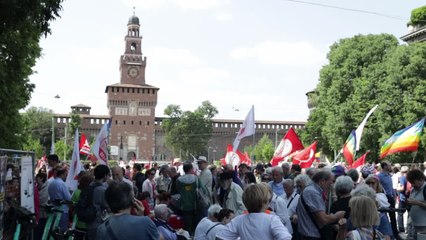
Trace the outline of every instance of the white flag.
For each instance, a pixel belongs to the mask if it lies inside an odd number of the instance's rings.
[[[72,155],[72,159],[68,173],[66,180],[66,184],[69,188],[71,191],[75,191],[77,188],[78,181],[77,180],[78,175],[82,170],[83,172],[83,167],[81,162],[80,159],[79,142],[79,138],[78,129],[76,129],[75,135],[74,139],[75,139],[73,151]]]
[[[254,110],[254,105],[253,105],[250,110],[243,123],[233,143],[233,151],[235,152],[238,148],[238,146],[242,138],[253,135],[255,132]]]
[[[367,114],[366,116],[358,127],[355,131],[356,141],[356,149],[354,150],[358,151],[360,147],[360,142],[364,127],[367,121],[371,114],[375,111],[378,106],[379,105],[375,105]]]
[[[93,143],[92,151],[95,156],[96,157],[99,164],[109,165],[108,164],[108,152],[107,148],[108,144],[109,130],[111,120],[107,121],[102,128],[97,136],[94,145]]]

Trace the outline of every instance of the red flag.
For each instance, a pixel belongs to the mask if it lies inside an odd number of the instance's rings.
[[[244,155],[241,151],[237,150],[234,153],[233,148],[234,147],[230,144],[229,144],[227,146],[227,151],[226,156],[222,159],[220,160],[222,165],[230,164],[234,167],[239,165],[243,163],[247,164],[249,167],[251,164],[251,160],[247,153],[244,153]]]
[[[285,157],[294,152],[298,150],[300,150],[304,149],[304,147],[296,133],[293,128],[290,128],[283,138],[280,143],[277,147],[274,153],[274,155],[270,162],[272,166],[275,166],[279,164],[279,162],[283,161]]]
[[[98,161],[99,165],[100,164],[108,165],[108,141],[110,126],[110,125],[112,121],[111,118],[109,121],[105,122],[105,123],[101,129],[93,145],[93,153]]]
[[[240,164],[240,160],[239,157],[237,153],[233,151],[233,146],[230,144],[228,144],[227,147],[227,151],[225,157],[226,164],[231,164],[234,168],[234,166],[238,166]]]
[[[89,145],[86,137],[84,133],[82,133],[81,136],[79,146],[80,144],[79,148],[80,150],[80,154],[89,155],[90,153],[90,145]]]
[[[293,164],[298,164],[302,167],[300,168],[310,168],[315,158],[316,146],[317,142],[315,140],[315,142],[293,157]]]
[[[244,154],[242,153],[238,150],[236,152],[239,158],[240,162],[240,164],[244,164],[242,163],[249,165],[247,166],[251,166],[251,160],[246,151]]]
[[[367,154],[371,151],[367,151],[366,153],[359,158],[352,164],[351,168],[356,168],[364,165],[366,161],[366,158]]]

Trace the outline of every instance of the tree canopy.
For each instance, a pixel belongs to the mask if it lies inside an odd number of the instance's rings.
[[[50,33],[50,22],[57,18],[61,9],[62,0],[41,0],[25,1],[5,0],[0,2],[0,91],[0,146],[6,148],[22,148],[23,139],[21,133],[22,121],[19,110],[25,107],[28,103],[32,92],[35,87],[34,84],[30,83],[28,77],[34,73],[32,69],[41,53],[41,49],[39,45],[39,40],[41,36]]]
[[[426,63],[426,43],[417,43],[409,45],[399,45],[397,40],[394,36],[387,34],[379,35],[360,35],[340,40],[331,46],[328,56],[329,63],[321,69],[319,82],[316,87],[317,101],[317,106],[310,116],[302,137],[305,144],[318,140],[320,147],[324,154],[332,156],[341,149],[346,139],[352,130],[357,128],[367,113],[374,105],[379,104],[378,108],[368,121],[361,139],[361,148],[358,156],[371,149],[370,159],[376,160],[381,147],[385,140],[395,132],[423,118],[426,114],[426,71],[424,67]],[[398,154],[390,157],[391,160],[400,161],[407,161],[407,158],[412,158],[410,154]],[[424,153],[424,149],[419,147],[419,152]],[[422,144],[426,140],[425,136],[422,136]],[[423,154],[418,154],[417,159],[421,158]]]
[[[213,128],[211,119],[218,113],[217,109],[208,101],[204,101],[194,112],[181,110],[179,105],[171,105],[167,106],[163,113],[170,117],[163,120],[162,127],[165,130],[166,146],[172,149],[175,155],[180,155],[184,157],[189,157],[191,153],[193,155],[204,154],[207,150],[207,144],[212,135]]]
[[[272,141],[267,134],[264,134],[263,136],[254,147],[252,146],[248,146],[244,148],[244,152],[248,152],[253,161],[254,160],[258,162],[260,162],[269,163],[273,156],[274,152],[274,146]]]
[[[36,152],[36,157],[41,157],[44,152],[49,150],[51,145],[52,123],[53,111],[45,108],[30,107],[26,112],[21,114],[22,120],[22,129],[21,129],[23,149],[26,150],[32,150],[39,149],[41,146],[43,153]]]

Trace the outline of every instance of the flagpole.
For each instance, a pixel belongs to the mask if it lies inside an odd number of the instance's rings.
[[[251,158],[253,159],[254,154],[255,142],[255,134],[257,133],[254,133],[253,136],[253,149]]]
[[[419,151],[415,151],[415,153],[412,160],[412,164],[414,164],[415,158],[418,152]]]

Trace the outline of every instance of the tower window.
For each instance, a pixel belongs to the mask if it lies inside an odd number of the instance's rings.
[[[139,121],[139,125],[142,125],[142,121]]]
[[[137,47],[136,43],[134,41],[132,44],[131,42],[130,50],[134,52],[136,51]]]
[[[134,125],[134,121],[131,121],[131,125]]]
[[[118,125],[118,120],[115,120],[115,125]]]
[[[123,125],[126,125],[126,121],[124,119],[123,121]]]
[[[148,121],[147,121],[147,125],[148,127],[150,122]]]

